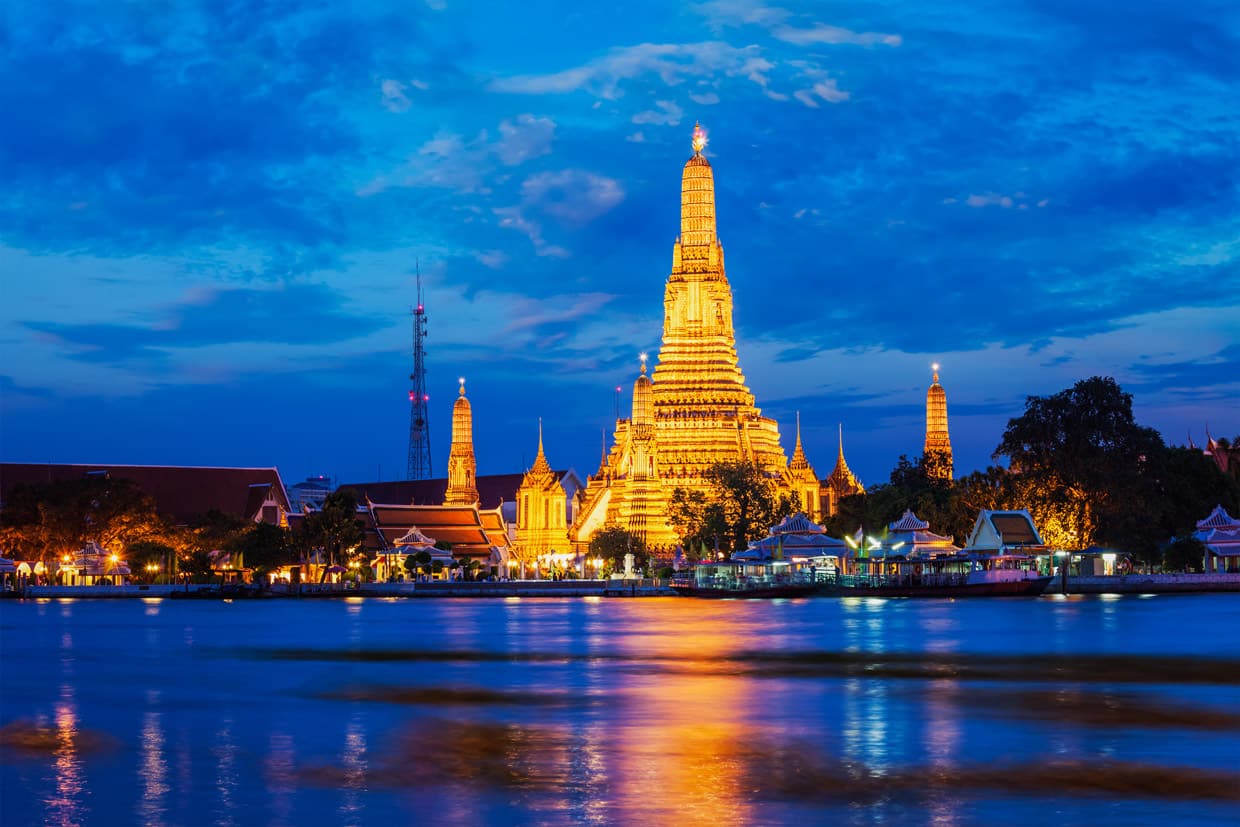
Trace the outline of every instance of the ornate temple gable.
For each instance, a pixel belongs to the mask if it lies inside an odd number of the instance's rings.
[[[544,452],[542,424],[540,419],[538,449],[534,463],[526,473],[517,492],[517,508],[516,543],[519,556],[527,562],[554,551],[568,551],[567,492],[561,484],[560,477],[551,469]]]
[[[465,380],[461,377],[458,399],[454,402],[451,446],[448,463],[448,483],[444,501],[444,505],[476,505],[480,501],[476,485],[476,461],[472,440],[472,412],[470,404],[465,394]]]
[[[927,461],[927,472],[931,476],[950,480],[953,476],[952,452],[948,428],[947,404],[944,390],[939,383],[939,364],[933,364],[933,382],[927,392],[926,409],[926,434],[923,453]]]

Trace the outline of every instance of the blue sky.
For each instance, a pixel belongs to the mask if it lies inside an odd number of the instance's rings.
[[[631,385],[640,351],[658,351],[663,287],[677,230],[679,175],[695,119],[708,128],[743,370],[764,411],[783,422],[787,450],[797,409],[810,459],[824,476],[834,463],[836,423],[843,421],[850,464],[866,483],[883,481],[900,454],[919,454],[930,362],[941,361],[959,472],[983,466],[1026,395],[1052,393],[1092,374],[1112,375],[1134,395],[1139,419],[1172,440],[1240,432],[1240,18],[1234,2],[1144,2],[1128,8],[1097,0],[970,4],[749,2],[470,5],[434,3],[11,4],[0,12],[0,214],[2,455],[5,460],[278,465],[289,483],[315,472],[355,481],[403,474],[408,430],[409,315],[417,261],[426,288],[434,468],[444,471],[456,377],[468,377],[480,473],[518,471],[532,460],[541,415],[551,464],[593,471],[618,384]]]

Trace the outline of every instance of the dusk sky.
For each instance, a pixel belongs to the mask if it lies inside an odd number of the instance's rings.
[[[593,473],[620,383],[626,409],[641,350],[658,353],[664,287],[678,230],[679,182],[695,119],[707,128],[743,372],[765,414],[778,418],[789,454],[798,409],[808,455],[822,477],[833,468],[838,422],[844,422],[848,463],[867,485],[884,481],[900,454],[920,454],[931,362],[941,362],[958,475],[987,465],[1008,419],[1022,412],[1025,395],[1054,393],[1089,375],[1113,375],[1134,397],[1138,419],[1174,442],[1240,433],[1240,6],[1234,0],[1120,3],[1098,0],[924,5],[918,2],[493,3],[53,3],[8,3],[0,13],[0,319],[0,458],[13,461],[279,466],[287,484],[321,472],[345,481],[403,478],[409,424],[410,318],[416,261],[425,284],[434,472],[444,475],[457,376],[468,377],[480,474],[520,471],[532,460],[541,416],[550,464]]]

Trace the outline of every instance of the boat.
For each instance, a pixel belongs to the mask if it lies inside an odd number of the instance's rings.
[[[893,559],[889,557],[855,560],[851,572],[836,575],[825,588],[829,593],[841,596],[920,597],[1029,596],[1042,594],[1054,577],[1038,572],[1035,556],[1014,554],[990,555],[960,553],[929,557],[912,557]]]
[[[755,563],[737,560],[731,560],[714,563],[702,563],[695,566],[692,573],[679,575],[672,579],[670,586],[680,596],[716,599],[770,599],[811,597],[821,592],[821,584],[797,574],[792,573],[788,564],[782,561],[766,561]]]

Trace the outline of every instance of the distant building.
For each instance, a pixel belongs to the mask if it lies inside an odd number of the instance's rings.
[[[1197,523],[1197,529],[1192,536],[1202,542],[1206,549],[1203,562],[1203,571],[1208,572],[1240,572],[1240,519],[1232,518],[1222,506],[1218,505],[1209,516]]]
[[[171,517],[179,524],[188,524],[212,511],[250,521],[286,525],[291,506],[285,487],[276,468],[247,468],[117,465],[0,463],[0,505],[16,486],[98,477],[132,480],[155,500],[158,512]]]
[[[321,510],[327,497],[334,489],[331,478],[324,475],[309,477],[304,481],[288,487],[288,495],[292,512],[297,513],[302,513],[308,510]]]

